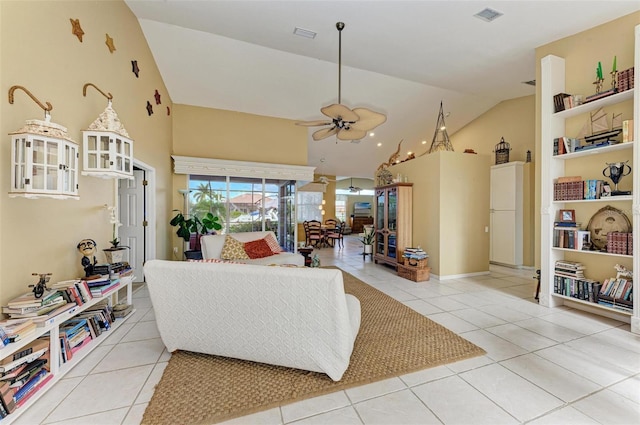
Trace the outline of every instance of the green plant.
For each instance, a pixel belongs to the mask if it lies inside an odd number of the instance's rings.
[[[211,213],[206,213],[202,219],[199,218],[195,215],[186,219],[180,210],[173,210],[178,212],[177,213],[170,222],[170,226],[178,227],[176,234],[187,242],[190,241],[192,232],[196,234],[196,244],[199,245],[200,235],[205,234],[212,230],[221,230],[222,226],[219,222],[219,217],[215,216]]]
[[[371,229],[367,229],[365,228],[361,238],[360,241],[365,245],[373,245],[373,244],[375,240],[375,232]]]

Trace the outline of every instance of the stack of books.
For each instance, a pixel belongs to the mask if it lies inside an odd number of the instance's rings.
[[[93,338],[89,325],[86,319],[82,318],[75,318],[67,321],[60,326],[60,328],[61,362],[64,363],[71,359],[73,354],[90,342]]]
[[[633,313],[633,282],[629,279],[619,277],[621,278],[611,278],[605,280],[600,289],[597,302],[602,305],[624,311],[629,313]]]
[[[102,275],[101,277],[96,279],[86,280],[88,286],[93,297],[101,297],[108,294],[115,290],[120,286],[120,282],[119,278],[112,279],[110,275]]]
[[[424,259],[429,257],[428,255],[422,248],[418,247],[419,248],[406,247],[403,253],[403,257],[406,258],[418,260]]]
[[[47,314],[66,304],[67,302],[59,291],[55,290],[46,290],[42,297],[36,298],[32,292],[27,293],[8,302],[7,306],[3,306],[2,311],[13,319],[24,318],[36,318]]]
[[[37,325],[31,318],[25,318],[23,319],[12,319],[0,321],[0,328],[6,335],[9,341],[9,343],[18,341],[25,338],[31,333],[35,332]]]
[[[53,377],[49,372],[49,338],[42,338],[33,341],[12,355],[0,360],[0,414],[10,414],[16,407],[21,405],[49,380]]]

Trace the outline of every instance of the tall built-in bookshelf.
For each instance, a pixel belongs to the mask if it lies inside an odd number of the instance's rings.
[[[545,56],[541,61],[541,281],[540,304],[549,307],[565,305],[630,323],[632,332],[640,334],[640,299],[638,282],[633,284],[632,298],[633,306],[632,310],[608,306],[570,295],[558,293],[556,273],[556,262],[579,263],[585,267],[584,276],[602,281],[604,276],[602,269],[610,269],[611,278],[617,274],[612,265],[620,264],[636,273],[640,273],[640,246],[637,232],[640,231],[640,169],[640,149],[638,137],[640,128],[640,78],[637,73],[640,69],[640,25],[634,28],[634,65],[636,72],[633,88],[557,112],[554,103],[554,96],[565,92],[565,59],[554,55]],[[584,227],[592,216],[594,211],[608,205],[627,212],[634,232],[631,255],[589,250],[579,250],[554,246],[554,234],[560,210],[575,210],[576,222],[582,222]],[[632,112],[624,119],[633,119],[634,140],[628,142],[554,155],[554,139],[569,137],[565,132],[567,122],[572,119],[590,118],[590,113],[605,107],[624,107],[632,103]],[[565,200],[554,200],[554,184],[561,177],[580,173],[583,180],[596,179],[608,180],[602,174],[602,168],[611,160],[627,161],[634,171],[626,179],[632,179],[632,194],[628,196],[612,196],[595,199]],[[590,276],[590,270],[598,270],[599,276]],[[594,167],[594,157],[598,165],[601,158],[602,167]],[[595,64],[600,59],[594,58]],[[575,281],[569,277],[570,283]]]

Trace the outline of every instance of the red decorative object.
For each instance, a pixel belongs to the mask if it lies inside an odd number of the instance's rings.
[[[136,78],[139,78],[139,74],[140,70],[137,63],[137,60],[133,60],[131,61],[132,67],[132,72],[135,74]]]
[[[80,42],[83,42],[82,38],[84,34],[84,32],[81,27],[79,19],[74,19],[70,18],[70,21],[72,25],[72,34],[76,35],[78,38]]]
[[[147,103],[146,108],[149,116],[151,116],[153,113],[153,109],[152,105],[148,100]]]
[[[113,39],[110,37],[108,33],[106,35],[106,39],[105,43],[107,46],[111,54],[112,53],[116,50],[116,49],[114,45]]]
[[[154,96],[156,104],[161,104],[161,96],[156,88]]]

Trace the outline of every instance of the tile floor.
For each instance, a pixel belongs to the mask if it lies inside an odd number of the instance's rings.
[[[323,265],[336,265],[485,349],[486,355],[315,398],[233,420],[229,424],[542,424],[640,424],[640,336],[631,334],[627,324],[565,308],[549,309],[539,306],[533,298],[535,283],[532,270],[517,270],[492,266],[489,275],[452,280],[415,283],[397,277],[390,268],[373,264],[369,258],[363,261],[360,242],[348,236],[343,250],[325,248],[318,251]],[[146,287],[134,294],[136,313],[13,423],[20,424],[138,424],[170,357],[159,338]]]

